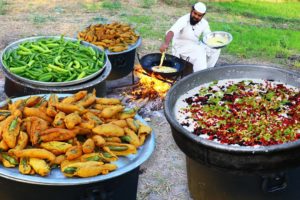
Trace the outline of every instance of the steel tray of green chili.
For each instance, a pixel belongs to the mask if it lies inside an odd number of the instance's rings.
[[[103,71],[108,61],[106,53],[96,46],[86,42],[71,38],[60,36],[40,36],[38,37],[32,37],[19,40],[7,46],[3,51],[1,55],[1,66],[6,72],[27,83],[35,85],[60,86],[73,85],[87,81],[95,77]]]

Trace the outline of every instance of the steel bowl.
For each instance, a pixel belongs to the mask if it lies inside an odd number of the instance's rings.
[[[38,36],[36,37],[32,37],[21,39],[8,45],[2,52],[0,58],[0,64],[3,71],[9,74],[13,77],[26,83],[34,85],[43,86],[66,86],[73,85],[85,82],[95,77],[101,73],[104,69],[108,63],[108,57],[106,53],[105,54],[105,59],[104,66],[99,70],[98,71],[83,78],[78,80],[67,81],[63,82],[43,82],[35,80],[31,80],[18,75],[11,72],[10,71],[8,67],[4,65],[3,60],[3,55],[8,51],[18,48],[18,47],[21,43],[30,41],[34,41],[45,38],[54,38],[58,39],[62,36]],[[102,50],[98,47],[94,45],[84,41],[80,41],[80,44],[91,47],[96,51],[102,52]],[[74,41],[74,42],[78,41],[77,39],[66,37],[64,37],[65,40]]]
[[[216,31],[209,33],[204,36],[202,40],[202,42],[211,48],[213,48],[217,49],[222,48],[228,45],[233,39],[232,35],[230,33],[222,31]]]
[[[232,79],[244,79],[246,80],[253,79],[272,80],[300,88],[300,74],[292,71],[276,67],[256,65],[229,65],[225,66],[211,68],[194,73],[180,80],[174,84],[168,92],[164,104],[164,109],[166,118],[170,125],[175,142],[179,147],[187,156],[196,161],[207,166],[231,171],[250,172],[268,171],[296,167],[300,166],[300,140],[276,145],[252,147],[248,146],[226,145],[202,138],[193,134],[186,129],[177,121],[174,109],[175,104],[178,98],[190,90],[201,85],[217,80]]]

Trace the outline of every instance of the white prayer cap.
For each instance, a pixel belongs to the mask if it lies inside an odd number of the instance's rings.
[[[194,7],[194,8],[197,12],[204,13],[206,12],[206,7],[204,3],[200,2],[199,2],[195,4]]]

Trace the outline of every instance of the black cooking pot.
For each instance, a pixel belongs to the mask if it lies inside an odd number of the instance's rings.
[[[282,144],[267,146],[252,147],[228,145],[222,144],[194,135],[183,127],[177,120],[175,116],[174,106],[178,98],[188,91],[203,84],[211,82],[215,80],[232,79],[258,79],[279,81],[280,82],[300,88],[300,74],[289,70],[269,66],[251,65],[230,65],[226,66],[216,67],[196,72],[176,82],[168,92],[164,104],[165,115],[167,120],[171,126],[172,134],[176,143],[183,152],[190,158],[197,162],[209,167],[222,169],[228,171],[233,171],[245,173],[261,172],[286,169],[300,166],[300,140],[295,141]]]
[[[148,54],[140,58],[139,54],[137,54],[138,59],[143,69],[149,73],[152,73],[157,74],[163,77],[172,77],[182,75],[184,69],[187,61],[169,54],[165,54],[165,58],[162,64],[162,66],[166,66],[169,67],[174,68],[178,71],[172,73],[158,72],[153,71],[152,68],[152,67],[157,66],[161,63],[160,62],[162,54],[160,53],[151,53],[153,54]]]

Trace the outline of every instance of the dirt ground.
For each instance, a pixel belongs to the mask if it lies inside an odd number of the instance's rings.
[[[96,1],[88,0],[81,1],[77,0],[68,1],[62,0],[53,0],[49,1],[39,0],[31,0],[27,1],[19,0],[9,0],[6,6],[6,10],[4,15],[0,15],[0,50],[2,50],[10,43],[23,38],[31,36],[46,35],[63,35],[74,37],[77,31],[81,29],[90,23],[90,19],[94,18],[95,16],[99,17],[99,13],[89,12],[83,8],[82,3],[90,3]],[[185,156],[177,147],[172,137],[170,127],[165,118],[162,110],[151,112],[151,117],[149,123],[153,128],[156,136],[156,148],[150,159],[141,166],[141,173],[139,178],[138,195],[138,200],[186,200],[190,199],[188,190],[185,163]],[[142,54],[152,53],[153,46],[158,48],[161,41],[155,41],[146,39],[137,51]],[[237,58],[222,55],[217,65],[221,65],[230,63],[234,64],[239,63],[257,63],[257,60],[246,60],[242,61]],[[116,20],[118,16],[106,11],[102,11],[101,16],[110,20]],[[1,73],[0,84],[0,93],[2,97],[4,96],[3,89],[4,80]],[[137,6],[137,1],[125,1],[131,6]],[[166,10],[165,7],[156,7],[162,11]],[[266,62],[261,61],[260,64],[271,64]]]

